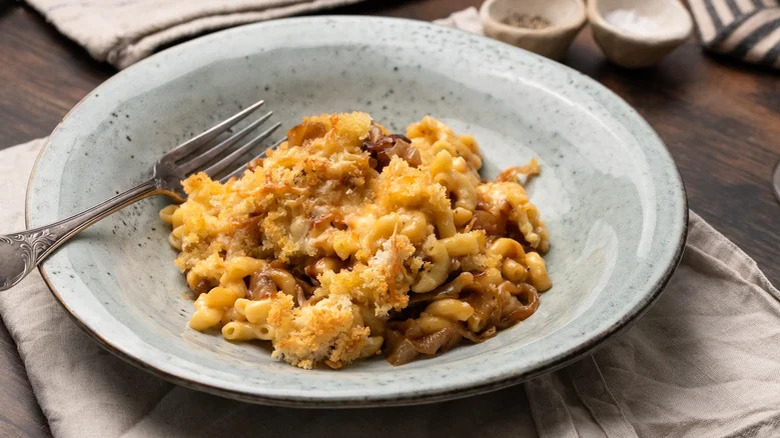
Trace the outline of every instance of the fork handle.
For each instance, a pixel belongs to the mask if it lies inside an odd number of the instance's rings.
[[[42,227],[6,235],[0,235],[0,291],[8,289],[18,283],[35,267],[54,250],[73,236],[89,226],[118,210],[139,200],[149,196],[160,193],[156,180],[152,179],[91,208],[66,219]]]

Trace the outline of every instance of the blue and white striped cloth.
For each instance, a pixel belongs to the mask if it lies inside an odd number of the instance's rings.
[[[687,0],[696,24],[702,44],[707,50],[780,70],[780,0]]]

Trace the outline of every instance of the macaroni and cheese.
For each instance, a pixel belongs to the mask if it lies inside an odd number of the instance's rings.
[[[532,315],[538,307],[538,293],[552,287],[542,256],[550,248],[546,226],[518,180],[519,175],[530,177],[540,172],[536,161],[504,171],[493,181],[483,181],[478,173],[483,163],[476,141],[469,135],[458,136],[445,124],[429,116],[407,128],[406,135],[391,135],[365,113],[312,116],[288,132],[288,140],[262,158],[251,162],[242,176],[222,184],[199,172],[181,182],[189,198],[182,205],[165,207],[160,216],[173,227],[168,240],[180,252],[175,262],[197,296],[189,326],[198,331],[218,330],[230,341],[263,340],[273,342],[273,356],[305,369],[323,363],[333,368],[383,352],[392,365],[401,365],[420,355],[432,355],[455,347],[463,338],[478,343]]]

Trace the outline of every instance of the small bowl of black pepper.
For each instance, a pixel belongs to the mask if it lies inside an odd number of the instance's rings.
[[[552,59],[559,60],[565,55],[574,38],[586,22],[586,10],[582,0],[487,0],[479,10],[485,34],[490,37],[536,53]]]

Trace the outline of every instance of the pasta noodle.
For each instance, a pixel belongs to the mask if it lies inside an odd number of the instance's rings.
[[[447,299],[437,300],[431,303],[426,307],[425,312],[431,315],[437,316],[454,321],[466,321],[473,315],[474,310],[469,303],[451,298],[445,298]]]
[[[547,228],[517,178],[539,174],[538,161],[507,169],[491,182],[480,179],[482,161],[476,141],[470,135],[456,136],[447,125],[429,116],[407,127],[406,135],[391,135],[364,113],[311,116],[288,132],[288,140],[261,160],[253,161],[241,177],[220,183],[199,172],[181,182],[189,198],[179,206],[167,206],[160,211],[160,218],[172,226],[168,241],[179,253],[174,264],[186,275],[187,284],[197,295],[189,326],[196,330],[218,329],[227,341],[272,341],[275,357],[306,369],[322,364],[335,368],[384,351],[390,364],[399,365],[420,356],[444,352],[465,340],[478,343],[531,316],[539,306],[538,293],[552,286],[542,255],[550,248]]]

